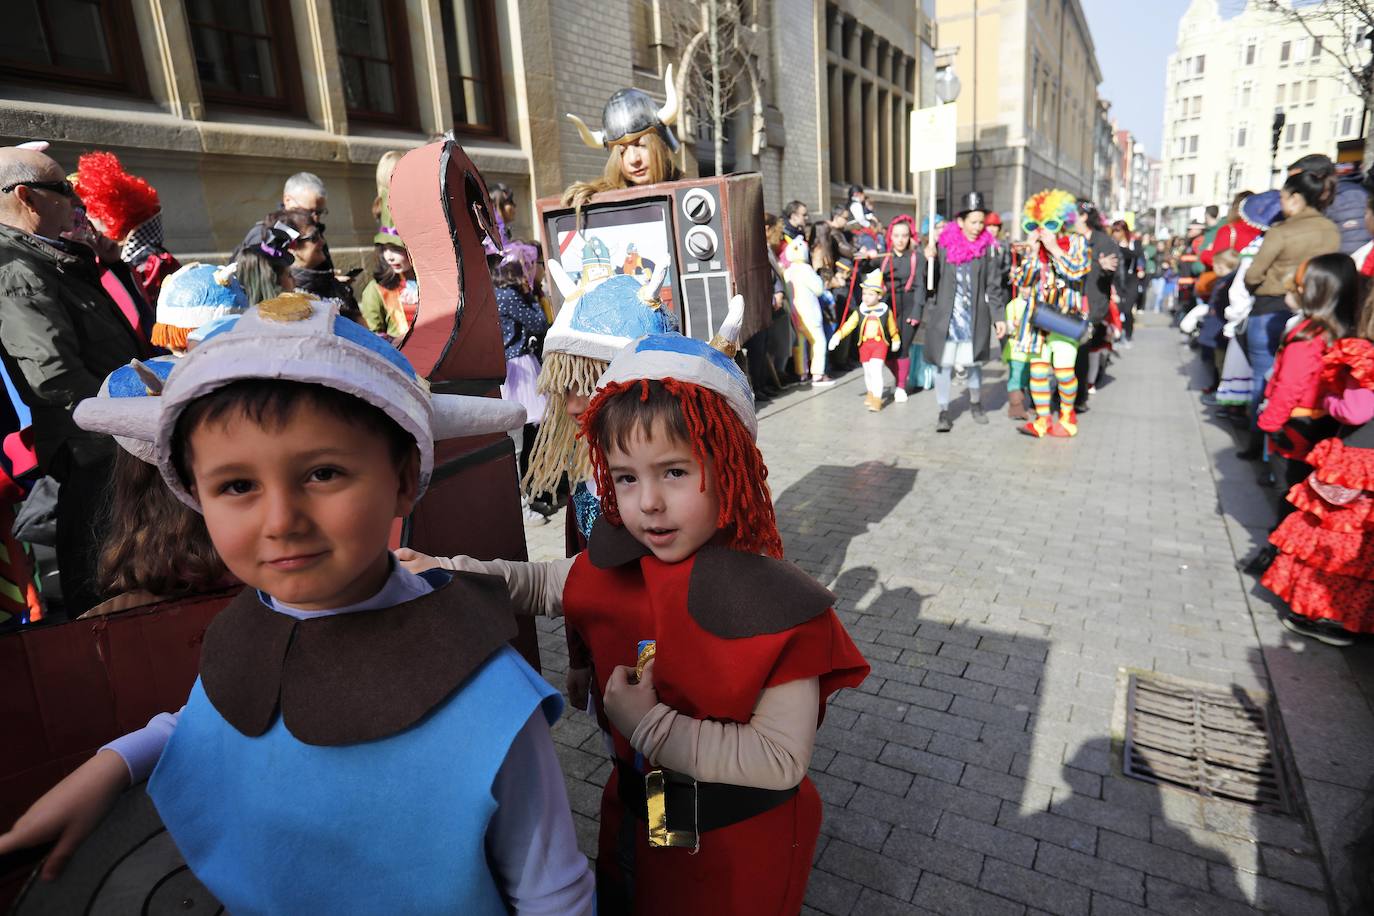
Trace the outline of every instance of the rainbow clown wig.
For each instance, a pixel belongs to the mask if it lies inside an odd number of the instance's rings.
[[[1076,207],[1077,201],[1074,195],[1059,189],[1048,189],[1033,195],[1025,204],[1022,215],[1022,229],[1029,234],[1040,228],[1044,228],[1055,234],[1060,234],[1075,222],[1077,216]]]

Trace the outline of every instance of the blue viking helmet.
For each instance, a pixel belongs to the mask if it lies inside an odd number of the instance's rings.
[[[583,269],[593,265],[611,267],[611,258],[609,248],[603,241],[595,237],[590,237],[585,242],[582,253],[582,263]]]
[[[610,148],[617,144],[630,142],[651,131],[656,131],[671,151],[678,151],[679,143],[671,128],[678,118],[679,105],[671,64],[666,70],[664,81],[666,101],[662,107],[657,106],[652,97],[644,91],[633,88],[620,89],[609,98],[603,110],[603,129],[594,132],[575,114],[567,114],[568,118],[574,122],[585,145],[592,148]]]

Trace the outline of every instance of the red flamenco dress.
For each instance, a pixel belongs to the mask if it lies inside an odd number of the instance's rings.
[[[1305,459],[1315,469],[1307,479],[1291,488],[1287,499],[1299,510],[1288,516],[1269,539],[1280,552],[1262,580],[1263,585],[1286,602],[1293,613],[1309,619],[1330,621],[1353,633],[1374,633],[1374,421],[1367,420],[1360,427],[1344,426],[1341,436],[1318,442]],[[1374,391],[1374,343],[1349,337],[1336,342],[1325,354],[1321,380],[1321,400],[1327,404],[1349,392]]]

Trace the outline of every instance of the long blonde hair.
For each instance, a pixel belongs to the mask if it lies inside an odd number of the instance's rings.
[[[373,220],[380,220],[384,195],[388,195],[390,181],[397,164],[405,156],[405,151],[399,150],[390,150],[383,154],[377,163],[375,178],[377,193],[372,208]]]
[[[600,178],[591,182],[575,182],[564,191],[562,202],[565,207],[571,205],[580,208],[593,195],[600,192],[627,188],[633,186],[625,176],[621,166],[623,144],[614,144]],[[673,158],[673,154],[656,131],[645,134],[649,156],[649,184],[677,180],[682,174]]]

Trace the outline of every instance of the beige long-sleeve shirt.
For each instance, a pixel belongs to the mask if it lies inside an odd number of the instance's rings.
[[[764,689],[748,723],[733,723],[691,718],[660,702],[642,719],[629,737],[630,744],[655,766],[661,766],[702,781],[778,790],[798,785],[806,773],[814,748],[819,706],[819,679],[808,678]],[[575,559],[530,563],[501,560],[481,561],[465,556],[434,559],[445,569],[501,576],[506,582],[515,606],[533,615],[561,617],[563,590]]]
[[[1254,257],[1244,276],[1245,285],[1257,296],[1284,296],[1289,280],[1303,261],[1314,256],[1340,251],[1340,231],[1334,222],[1315,209],[1308,208],[1273,226],[1265,235],[1259,250]]]

